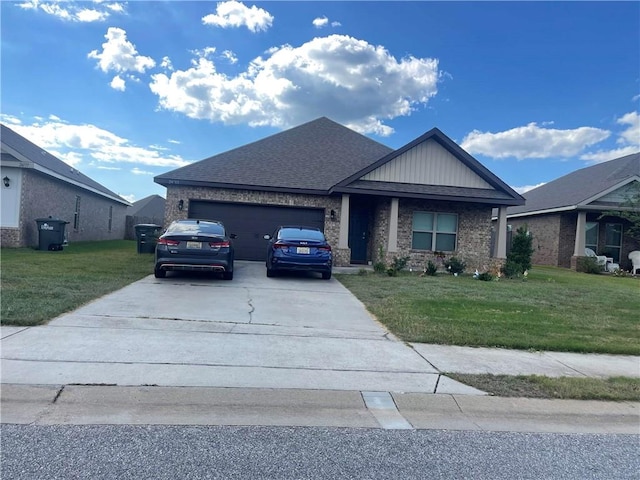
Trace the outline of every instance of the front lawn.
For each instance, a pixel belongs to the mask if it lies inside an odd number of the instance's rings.
[[[14,325],[29,326],[43,324],[61,314],[72,310],[101,296],[121,288],[133,282],[153,273],[153,254],[137,254],[137,241],[118,241],[86,242],[72,243],[61,251],[42,251],[29,248],[2,248],[1,253],[1,311],[0,320],[3,325]]]
[[[408,342],[561,351],[640,355],[640,278],[616,277],[608,274],[591,275],[553,267],[534,267],[525,279],[501,279],[497,281],[480,281],[467,274],[457,277],[447,274],[421,277],[417,274],[403,271],[396,277],[371,273],[359,275],[335,275],[339,280],[360,299],[377,319],[397,336]]]

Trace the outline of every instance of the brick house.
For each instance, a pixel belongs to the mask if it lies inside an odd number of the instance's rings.
[[[69,222],[65,227],[67,242],[123,239],[125,234],[125,218],[128,202],[119,196],[13,131],[4,125],[0,125],[1,160],[0,164],[1,218],[1,247],[38,247],[39,235],[35,219],[50,217]]]
[[[578,170],[525,193],[526,205],[514,206],[507,208],[507,221],[513,231],[524,225],[532,233],[534,252],[532,259],[534,264],[576,268],[577,258],[585,256],[585,248],[590,248],[599,255],[604,255],[610,258],[623,269],[630,270],[631,264],[627,257],[629,252],[640,249],[640,239],[626,235],[630,222],[623,218],[605,213],[622,210],[631,210],[634,206],[625,206],[640,190],[640,152]]]
[[[301,224],[320,227],[333,247],[335,265],[366,264],[381,261],[380,254],[387,262],[394,257],[410,256],[409,265],[422,269],[428,260],[438,260],[443,255],[456,256],[474,268],[487,268],[504,259],[506,251],[506,207],[524,204],[523,198],[441,132],[435,128],[398,150],[394,150],[324,117],[155,177],[153,181],[167,188],[165,222],[186,217],[221,220],[236,237],[236,259],[264,260],[267,248],[263,236],[283,224]],[[493,207],[500,212],[494,252],[491,248]]]

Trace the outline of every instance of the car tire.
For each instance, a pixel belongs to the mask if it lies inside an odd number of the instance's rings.
[[[233,280],[234,273],[232,272],[234,271],[225,271],[223,274],[223,279],[226,280]]]
[[[267,266],[266,272],[266,276],[270,278],[272,278],[276,276],[276,272],[272,269],[268,267]]]
[[[166,276],[166,271],[162,269],[155,268],[154,270],[154,274],[155,278],[165,278]]]
[[[329,270],[329,272],[322,272],[322,279],[327,280],[331,279],[332,274]]]

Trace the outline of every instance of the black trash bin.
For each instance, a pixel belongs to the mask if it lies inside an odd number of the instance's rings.
[[[69,222],[62,220],[49,217],[36,219],[37,227],[39,235],[39,250],[59,251],[63,249],[63,245],[66,244],[65,237],[65,227]]]
[[[156,244],[162,228],[160,225],[152,224],[138,224],[134,226],[137,240],[137,253],[155,253]]]

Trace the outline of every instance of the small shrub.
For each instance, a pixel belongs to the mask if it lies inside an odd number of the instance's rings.
[[[518,274],[522,274],[526,271],[530,269],[532,265],[531,261],[534,250],[532,244],[533,239],[526,225],[517,228],[516,233],[513,237],[511,247],[509,252],[507,255],[507,263],[511,263],[519,266],[518,270]],[[516,266],[511,266],[513,270]]]
[[[405,269],[408,262],[410,258],[409,256],[400,257],[400,258],[394,256],[393,259],[392,264],[392,268],[393,268],[398,271]]]
[[[361,276],[366,276],[367,274],[368,273],[366,269],[362,268],[361,267],[358,271],[358,275]]]
[[[429,259],[423,273],[429,276],[436,276],[437,272],[437,266],[430,260]]]
[[[484,273],[480,273],[477,277],[478,280],[485,281],[490,281],[494,280],[494,276],[489,272],[482,272]]]
[[[379,261],[374,264],[373,267],[375,273],[381,274],[385,272],[387,268],[384,262]]]
[[[591,274],[598,274],[602,273],[602,266],[597,264],[597,259],[593,257],[578,257],[576,264],[576,271]]]
[[[398,271],[393,267],[388,267],[390,268],[387,268],[386,272],[388,276],[397,276]]]
[[[510,278],[516,278],[523,274],[522,266],[518,263],[511,260],[507,260],[501,269],[501,271],[505,277]]]
[[[465,263],[456,257],[451,257],[443,263],[445,267],[450,273],[455,275],[463,273],[466,267]]]

